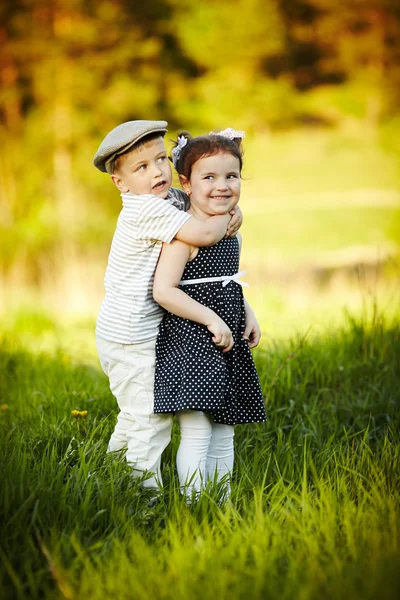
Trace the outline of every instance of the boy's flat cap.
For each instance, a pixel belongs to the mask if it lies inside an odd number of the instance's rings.
[[[113,160],[116,156],[126,151],[144,137],[150,134],[155,133],[166,134],[168,123],[164,121],[135,120],[126,122],[121,124],[109,132],[100,145],[93,159],[94,166],[103,172],[107,172],[112,174]]]

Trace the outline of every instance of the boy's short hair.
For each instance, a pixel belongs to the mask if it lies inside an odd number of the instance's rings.
[[[157,139],[165,137],[165,132],[155,132],[147,135],[142,138],[131,147],[123,152],[113,156],[112,160],[107,162],[107,167],[110,169],[109,174],[113,174],[121,168],[128,154],[132,152],[136,151],[147,144]]]
[[[162,121],[157,121],[137,120],[123,123],[108,133],[101,143],[94,157],[93,162],[94,166],[103,172],[113,173],[114,168],[114,164],[116,157],[139,146],[138,142],[145,143],[144,139],[151,135],[160,136],[164,136],[167,131],[168,122]]]

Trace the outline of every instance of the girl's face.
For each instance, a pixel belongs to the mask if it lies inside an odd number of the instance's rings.
[[[191,206],[191,210],[200,217],[218,215],[227,213],[239,202],[241,186],[240,173],[240,166],[238,158],[227,152],[219,152],[218,154],[201,158],[193,165],[190,180],[187,180],[185,176],[180,176],[181,183],[185,192],[190,195]]]

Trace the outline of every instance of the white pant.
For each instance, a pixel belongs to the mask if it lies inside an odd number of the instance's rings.
[[[147,342],[131,345],[116,343],[97,338],[97,346],[100,362],[104,371],[109,378],[111,391],[117,400],[120,411],[115,429],[109,441],[108,452],[127,449],[126,456],[127,461],[132,467],[135,475],[140,476],[145,471],[153,472],[154,476],[144,481],[144,487],[155,488],[162,484],[160,466],[162,453],[170,441],[173,420],[171,415],[153,414],[154,402],[155,339]]]
[[[226,475],[231,475],[234,461],[234,450],[233,446],[234,428],[229,425],[213,423],[211,416],[201,411],[186,410],[176,413],[180,424],[181,440],[177,455],[177,468],[181,489],[189,498],[194,493],[199,493],[208,480],[219,482]],[[225,491],[225,497],[230,495],[230,484],[227,480]]]

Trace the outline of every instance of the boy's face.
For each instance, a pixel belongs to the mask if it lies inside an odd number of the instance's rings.
[[[121,192],[125,193],[129,192],[136,195],[145,194],[153,194],[161,198],[166,198],[172,182],[172,174],[170,165],[167,157],[163,138],[161,137],[147,143],[128,153],[123,157],[116,171],[111,177],[114,183]]]

